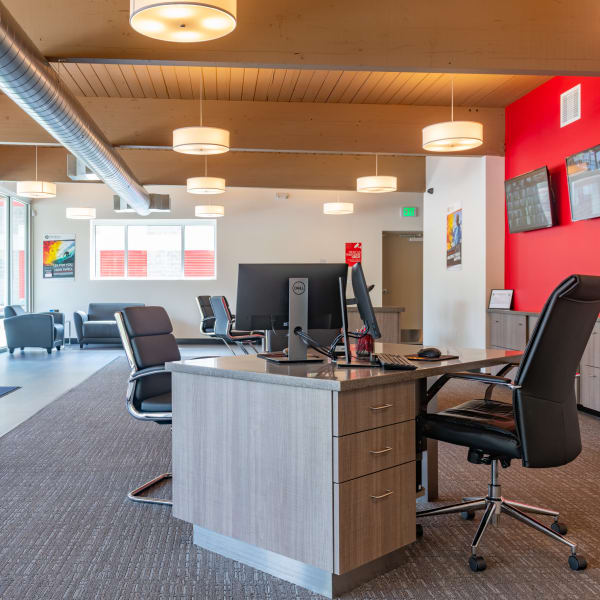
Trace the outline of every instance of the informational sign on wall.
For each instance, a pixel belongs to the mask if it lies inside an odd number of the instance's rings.
[[[351,242],[345,244],[345,261],[350,267],[362,261],[362,242]]]
[[[75,234],[45,234],[43,240],[43,278],[74,278],[75,274]]]
[[[446,243],[446,261],[447,269],[457,270],[462,268],[462,208],[456,206],[448,207],[447,216]]]

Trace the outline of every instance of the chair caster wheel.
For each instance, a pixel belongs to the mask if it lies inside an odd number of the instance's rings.
[[[566,535],[568,530],[566,526],[566,525],[563,524],[557,521],[556,521],[551,524],[551,529],[555,532],[561,535]]]
[[[485,570],[487,566],[485,560],[482,556],[476,556],[472,555],[469,559],[469,565],[470,569],[474,572],[479,572]]]
[[[473,520],[475,516],[475,511],[464,511],[460,513],[461,518],[464,520]]]
[[[585,558],[581,556],[575,555],[570,555],[568,560],[569,566],[572,570],[577,571],[585,570],[587,566],[587,562]]]
[[[416,537],[418,538],[423,537],[423,526],[420,524],[416,524]]]

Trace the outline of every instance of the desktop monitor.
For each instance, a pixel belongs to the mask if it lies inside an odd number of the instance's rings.
[[[346,285],[348,266],[344,263],[319,263],[315,264],[239,264],[235,328],[241,330],[286,330],[289,317],[289,278],[308,278],[308,329],[341,329],[343,325],[339,291],[339,278],[343,278],[343,285]]]
[[[381,336],[376,317],[369,294],[369,289],[367,285],[361,263],[359,262],[352,267],[352,275],[351,273],[353,291],[355,296],[359,314],[366,328],[366,332],[376,339],[380,338]]]

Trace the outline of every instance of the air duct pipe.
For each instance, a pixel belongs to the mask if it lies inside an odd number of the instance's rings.
[[[0,89],[66,148],[80,159],[140,215],[149,215],[149,194],[136,179],[126,164],[72,93],[61,84],[59,77],[0,1]]]

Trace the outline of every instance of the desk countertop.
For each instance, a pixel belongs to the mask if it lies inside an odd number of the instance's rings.
[[[454,371],[459,371],[519,361],[523,352],[495,349],[473,349],[445,347],[439,349],[446,354],[458,355],[460,359],[417,363],[417,369],[412,371],[392,371],[379,368],[340,368],[325,359],[323,363],[300,363],[284,365],[269,362],[253,355],[241,356],[231,356],[175,361],[167,364],[167,371],[178,372],[292,386],[339,391],[346,391],[379,385],[410,381]],[[374,351],[405,355],[415,353],[418,349],[416,345],[376,344]]]

